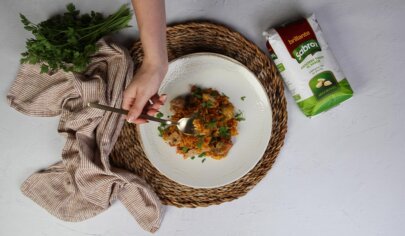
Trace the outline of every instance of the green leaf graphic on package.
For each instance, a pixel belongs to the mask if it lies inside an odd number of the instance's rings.
[[[336,90],[338,86],[338,83],[335,77],[331,71],[326,71],[321,73],[320,73],[314,77],[310,80],[309,85],[315,97],[319,99],[323,97]]]
[[[314,96],[308,98],[299,102],[298,101],[298,105],[303,112],[307,116],[313,116],[318,114],[338,105],[342,102],[352,97],[353,95],[353,91],[348,83],[347,79],[340,80],[334,91],[327,94],[323,98],[319,99]]]
[[[313,39],[306,41],[293,50],[293,54],[298,63],[301,63],[307,56],[311,54],[312,55],[319,51],[321,51],[321,49],[317,41]]]

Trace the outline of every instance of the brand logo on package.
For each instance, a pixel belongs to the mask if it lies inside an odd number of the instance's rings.
[[[293,57],[298,61],[296,62],[301,63],[308,55],[312,55],[319,51],[321,51],[321,49],[318,42],[316,40],[312,39],[301,44],[296,48],[293,51]]]
[[[282,27],[276,28],[276,30],[280,36],[289,52],[292,58],[296,59],[298,63],[301,63],[308,55],[312,55],[317,52],[322,50],[321,49],[314,32],[307,20],[304,19],[297,21]]]

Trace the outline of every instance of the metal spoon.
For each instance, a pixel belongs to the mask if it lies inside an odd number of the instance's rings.
[[[179,122],[175,122],[168,120],[159,118],[145,114],[140,114],[139,118],[145,119],[161,123],[167,125],[176,125],[179,130],[183,133],[189,135],[194,135],[196,134],[194,124],[193,126],[193,121],[195,117],[186,118],[182,118],[177,121]],[[126,115],[128,114],[128,110],[121,109],[104,105],[100,104],[96,102],[92,102],[87,104],[87,106],[113,112],[121,114]]]

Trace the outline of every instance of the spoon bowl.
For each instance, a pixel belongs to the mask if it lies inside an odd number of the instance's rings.
[[[195,118],[193,117],[189,117],[191,118],[184,117],[186,118],[181,118],[177,123],[177,128],[183,133],[187,135],[195,135],[196,133],[195,128],[193,122]]]

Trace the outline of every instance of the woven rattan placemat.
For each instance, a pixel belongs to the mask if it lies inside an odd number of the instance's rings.
[[[263,85],[269,97],[273,114],[272,135],[263,157],[252,170],[243,177],[232,183],[218,188],[204,189],[196,189],[179,184],[169,179],[163,175],[152,165],[143,152],[135,126],[127,123],[123,127],[121,134],[110,156],[113,165],[127,169],[138,175],[151,185],[164,204],[180,207],[203,207],[218,204],[236,199],[244,195],[258,183],[268,172],[275,160],[283,144],[287,128],[287,115],[283,84],[274,65],[269,59],[257,46],[246,39],[239,33],[221,25],[205,22],[188,22],[168,27],[167,34],[168,54],[170,60],[192,53],[201,52],[210,52],[222,54],[233,58],[247,66],[258,78]],[[130,51],[135,63],[135,69],[141,65],[143,54],[140,42],[137,40]]]

